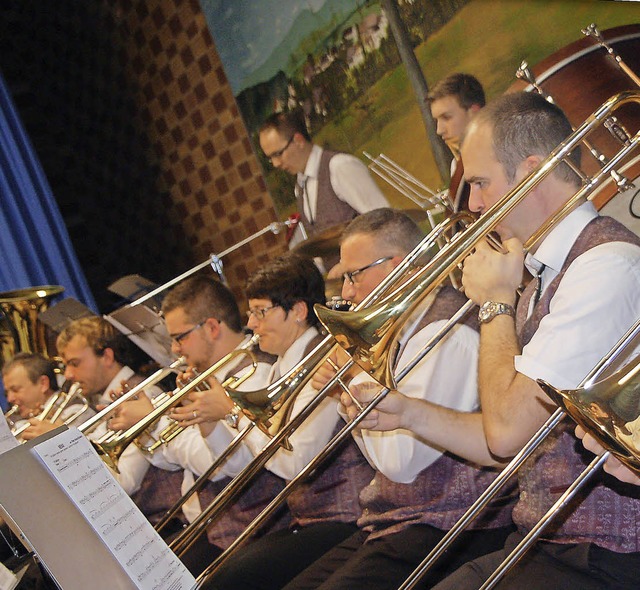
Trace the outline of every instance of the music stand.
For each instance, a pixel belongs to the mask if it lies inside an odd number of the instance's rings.
[[[52,306],[38,315],[38,319],[54,332],[59,333],[69,324],[74,320],[86,317],[93,317],[97,315],[83,304],[76,300],[69,297]]]
[[[122,297],[127,303],[131,303],[136,300],[156,289],[157,285],[151,281],[137,274],[133,274],[122,277],[107,287],[109,291]],[[147,300],[146,305],[155,311],[159,311],[163,297],[154,297]]]
[[[171,351],[171,339],[168,333],[163,319],[155,312],[145,305],[131,306],[127,305],[103,317],[126,336],[161,366],[168,366],[173,362],[174,356]]]

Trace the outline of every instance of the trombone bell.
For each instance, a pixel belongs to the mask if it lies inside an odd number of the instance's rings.
[[[640,355],[634,360],[608,378],[586,387],[572,390],[560,390],[539,379],[538,384],[548,396],[601,444],[629,468],[640,473]]]

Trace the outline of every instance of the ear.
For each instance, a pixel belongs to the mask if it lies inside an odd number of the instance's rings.
[[[517,184],[539,166],[543,159],[541,156],[535,155],[530,155],[518,165],[516,172],[516,176],[515,180]]]
[[[290,313],[293,313],[296,323],[306,322],[307,318],[309,314],[309,310],[306,302],[302,301],[298,301],[294,304]]]
[[[221,323],[215,318],[212,317],[208,318],[202,328],[209,334],[212,339],[216,339],[220,336],[221,330]]]
[[[58,389],[57,384],[51,384],[49,378],[45,375],[40,375],[37,380],[36,383],[39,389],[43,394],[50,390],[48,389],[56,390]]]
[[[479,111],[480,111],[482,107],[478,104],[472,104],[469,108],[468,110],[469,114],[473,116],[474,115]]]
[[[112,348],[106,347],[108,348],[105,348],[101,357],[102,358],[104,363],[109,366],[113,365],[115,362],[115,356],[114,352]]]

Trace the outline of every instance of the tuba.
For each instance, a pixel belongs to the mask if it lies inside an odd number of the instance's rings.
[[[2,362],[9,360],[18,352],[36,352],[48,357],[48,346],[45,327],[38,319],[39,314],[48,308],[52,299],[64,291],[64,287],[53,285],[45,285],[0,293],[0,354]]]

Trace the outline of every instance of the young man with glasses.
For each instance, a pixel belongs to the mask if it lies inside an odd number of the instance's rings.
[[[220,384],[231,376],[243,376],[252,369],[252,357],[256,360],[255,371],[239,388],[250,390],[264,388],[273,358],[254,347],[251,355],[239,354],[220,366],[202,388],[197,388],[187,395],[187,399],[168,415],[185,429],[168,444],[163,445],[151,454],[144,454],[146,460],[157,468],[169,471],[179,470],[183,477],[181,488],[184,495],[198,478],[226,448],[228,440],[224,423],[238,421],[238,412]],[[178,386],[186,385],[190,379],[202,373],[232,353],[248,346],[250,337],[244,333],[240,313],[233,294],[217,280],[201,275],[184,280],[167,293],[162,304],[162,311],[175,355],[184,357],[188,369],[178,377]],[[282,481],[267,471],[257,477],[257,486],[247,489],[219,520],[215,521],[181,559],[194,575],[198,574],[239,535],[253,518],[283,487]],[[197,494],[184,504],[183,511],[187,521],[192,522],[224,487],[246,464],[241,455],[237,453],[228,459]],[[142,399],[124,403],[110,425],[113,429],[126,429],[153,409],[147,399]],[[163,417],[150,434],[151,441],[156,440],[170,421]]]
[[[348,154],[331,151],[313,144],[301,115],[295,112],[273,114],[260,126],[259,139],[261,149],[273,166],[297,177],[295,193],[297,204],[306,233],[309,237],[331,226],[351,220],[359,214],[381,207],[388,207],[388,202],[370,175],[366,166],[357,158]]]
[[[410,430],[412,422],[399,420],[380,433],[377,418],[382,414],[376,409],[353,434],[353,438],[376,471],[374,478],[360,493],[361,515],[358,521],[359,531],[328,552],[286,586],[286,590],[317,589],[344,590],[354,588],[382,589],[397,588],[495,477],[497,471],[477,465],[494,466],[498,464],[487,450],[479,416],[476,371],[478,348],[477,326],[471,321],[458,325],[402,379],[381,404],[398,404],[401,399],[413,408],[408,418],[425,422],[424,431],[418,436]],[[402,211],[381,209],[360,216],[347,226],[341,239],[341,262],[345,270],[342,297],[359,304],[398,265],[423,237],[421,230]],[[407,322],[405,332],[400,339],[400,350],[393,369],[397,376],[464,302],[464,297],[450,286],[444,286],[435,297],[423,303]],[[493,508],[489,516],[464,533],[449,555],[429,576],[429,585],[474,555],[481,555],[502,544],[511,530],[509,502],[500,500]],[[349,384],[350,393],[365,406],[382,388],[359,370]],[[348,422],[357,412],[349,395],[341,393],[341,413]],[[331,376],[332,370],[317,375],[313,385],[319,387]]]

